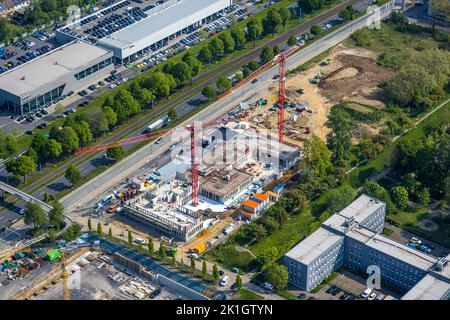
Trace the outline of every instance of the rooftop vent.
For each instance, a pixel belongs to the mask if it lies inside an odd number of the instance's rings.
[[[25,80],[26,78],[27,77],[23,76],[19,79],[21,80]]]
[[[443,257],[439,259],[438,260],[436,264],[436,269],[439,271],[441,271],[447,266],[448,262],[447,258],[445,257]]]

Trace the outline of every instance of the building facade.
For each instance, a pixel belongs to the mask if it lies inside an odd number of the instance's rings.
[[[30,111],[42,108],[58,101],[64,95],[72,91],[76,91],[85,86],[103,78],[113,70],[113,58],[111,52],[80,41],[67,44],[31,61],[0,75],[0,107],[21,115]]]
[[[429,274],[438,275],[443,287],[439,292],[445,295],[446,289],[450,291],[450,268],[446,268],[448,260],[441,262],[441,267],[437,267],[438,261],[433,257],[397,242],[379,234],[383,231],[386,206],[382,201],[363,195],[340,212],[335,214],[323,223],[321,227],[290,250],[283,258],[283,263],[289,271],[289,283],[309,292],[322,282],[333,272],[344,266],[359,273],[366,274],[369,266],[379,266],[382,283],[401,292],[421,291],[415,287]],[[409,296],[420,296],[416,292],[412,292]]]

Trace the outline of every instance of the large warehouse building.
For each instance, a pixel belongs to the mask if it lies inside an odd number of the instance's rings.
[[[61,96],[66,94],[71,91],[75,91],[84,86],[104,77],[113,70],[113,57],[111,52],[102,48],[97,47],[84,42],[76,41],[65,45],[38,58],[20,66],[0,76],[0,107],[7,109],[16,114],[23,114],[33,110],[38,109],[58,100]]]
[[[130,57],[141,52],[146,49],[155,44],[169,40],[173,36],[194,25],[200,25],[211,19],[212,16],[220,12],[232,4],[232,0],[181,0],[173,2],[173,5],[148,16],[143,19],[100,40],[97,44],[113,51],[117,63],[127,63]]]

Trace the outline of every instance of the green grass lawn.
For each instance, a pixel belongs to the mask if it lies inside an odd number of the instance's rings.
[[[255,293],[244,288],[243,288],[239,290],[239,300],[264,300],[264,297],[261,296]]]

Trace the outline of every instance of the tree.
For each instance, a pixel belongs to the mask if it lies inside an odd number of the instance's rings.
[[[284,224],[287,220],[288,219],[288,215],[285,209],[281,206],[272,206],[267,210],[266,215],[269,217],[271,217],[275,219],[279,225],[280,225]]]
[[[268,62],[274,58],[274,56],[273,49],[270,47],[265,47],[262,51],[260,55],[260,59],[263,64],[267,63]]]
[[[258,240],[262,239],[263,238],[267,235],[267,231],[263,225],[255,223],[251,223],[251,224],[246,225],[245,232],[248,236],[256,238]]]
[[[261,66],[254,60],[252,60],[248,62],[246,66],[252,71],[256,71]]]
[[[173,108],[171,109],[167,112],[167,115],[172,123],[174,121],[177,119],[177,113],[175,109]]]
[[[213,55],[211,51],[208,46],[205,46],[201,48],[198,54],[198,59],[204,64],[210,64],[213,57]]]
[[[45,159],[52,159],[54,163],[55,162],[57,157],[59,157],[62,153],[62,146],[59,142],[54,139],[48,139],[45,143],[42,152]]]
[[[203,260],[202,267],[202,275],[203,279],[205,279],[207,274],[207,266],[206,261]]]
[[[267,266],[272,263],[278,258],[279,254],[279,252],[277,248],[273,246],[274,247],[269,247],[264,249],[263,251],[258,254],[257,259],[258,264],[261,266],[261,270]]]
[[[212,53],[213,57],[221,56],[224,54],[225,50],[223,41],[219,38],[215,38],[213,39],[212,39],[209,45],[211,53]]]
[[[213,275],[214,283],[217,284],[220,278],[220,275],[219,270],[216,264],[214,264],[213,267]]]
[[[430,193],[428,188],[426,187],[424,187],[419,189],[415,191],[415,196],[419,202],[420,203],[424,205],[428,205],[430,202]]]
[[[48,230],[48,238],[50,243],[54,243],[56,241],[57,235],[57,230],[53,228],[52,228]]]
[[[243,285],[242,280],[239,274],[236,277],[236,287],[238,291],[241,290],[242,286]]]
[[[153,256],[154,252],[154,243],[152,238],[148,238],[148,252],[150,256]]]
[[[78,136],[76,132],[73,128],[69,127],[64,127],[60,130],[58,130],[58,133],[54,136],[51,137],[61,144],[62,152],[68,154],[72,153],[73,151],[79,147],[79,143],[80,141]]]
[[[31,147],[29,147],[25,155],[29,157],[36,163],[38,163],[39,157],[36,151]]]
[[[279,47],[276,45],[273,47],[273,52],[274,56],[278,55],[281,51]]]
[[[110,107],[116,112],[118,121],[122,122],[127,119],[132,115],[137,113],[141,111],[141,106],[132,95],[129,91],[122,89],[115,94],[114,99],[114,104]]]
[[[201,62],[194,57],[190,52],[189,52],[185,54],[182,59],[190,68],[191,72],[191,76],[192,78],[196,76],[200,73],[202,66]]]
[[[109,239],[112,239],[113,238],[112,229],[110,225],[109,229],[108,234]]]
[[[81,181],[82,177],[81,173],[79,171],[76,166],[72,165],[67,169],[66,168],[65,175],[66,179],[75,185]]]
[[[125,154],[125,152],[122,146],[118,146],[118,147],[109,148],[106,153],[108,157],[117,161],[123,158]]]
[[[92,223],[90,217],[88,220],[88,229],[90,233],[92,230]]]
[[[322,29],[319,25],[313,25],[310,30],[311,33],[316,36],[320,34],[320,32],[321,34],[323,30]]]
[[[157,97],[166,97],[170,95],[171,91],[175,88],[177,84],[175,78],[170,74],[166,74],[159,70],[153,72],[146,78],[144,78],[143,82],[147,88],[151,90],[155,95]]]
[[[46,192],[43,195],[43,201],[47,203],[51,203],[55,198],[54,196]]]
[[[108,126],[112,127],[115,126],[118,120],[117,117],[117,115],[112,108],[108,106],[104,106],[102,109],[104,115],[108,123]]]
[[[408,205],[409,200],[408,193],[408,192],[404,187],[400,186],[396,186],[391,189],[391,196],[393,201],[397,208],[401,210],[405,209]]]
[[[9,134],[4,137],[2,145],[2,150],[4,154],[3,157],[10,157],[16,155],[19,151],[17,138],[13,135]]]
[[[166,256],[166,250],[164,244],[161,242],[159,249],[159,255],[162,261],[163,260],[164,260]]]
[[[105,132],[109,130],[109,126],[108,121],[104,113],[96,113],[89,121],[90,126],[92,129],[93,134],[97,136],[103,135]]]
[[[329,193],[327,199],[328,208],[333,212],[338,212],[345,208],[349,204],[352,202],[356,195],[355,190],[348,185],[344,185],[338,188],[332,189]]]
[[[213,101],[215,100],[217,96],[216,91],[213,87],[212,85],[208,84],[202,89],[202,93],[209,101]]]
[[[267,231],[270,234],[279,229],[280,226],[278,222],[272,217],[271,217],[266,216],[257,221],[259,222],[257,223],[261,223]]]
[[[218,79],[216,84],[220,92],[222,93],[226,91],[231,88],[232,85],[230,80],[225,76],[223,76]]]
[[[390,196],[387,190],[377,183],[375,182],[370,182],[370,181],[365,183],[363,190],[363,192],[369,196],[373,197],[377,199],[385,202],[387,206],[387,209],[391,209],[391,201]]]
[[[255,18],[251,18],[249,22],[248,22],[246,26],[247,28],[247,36],[249,41],[253,41],[254,47],[256,47],[256,40],[258,40],[261,35],[263,31],[263,27],[261,22],[259,19]]]
[[[176,264],[176,253],[177,252],[173,251],[171,256],[172,258],[172,265],[175,266]]]
[[[233,27],[230,31],[231,35],[233,38],[236,48],[239,49],[243,48],[246,42],[246,34],[244,30],[240,28],[236,27]]]
[[[353,8],[354,7],[350,5],[340,11],[339,16],[341,18],[345,21],[352,20],[354,19],[356,12]]]
[[[102,226],[100,222],[98,222],[97,227],[97,233],[100,237],[101,236],[103,235]]]
[[[297,44],[297,40],[295,36],[291,36],[288,41],[287,44],[291,47]]]
[[[235,43],[233,38],[231,35],[230,31],[227,30],[219,34],[219,39],[221,39],[223,43],[225,53],[230,53],[234,52],[235,48]]]
[[[187,63],[183,61],[180,61],[173,66],[170,73],[171,73],[177,82],[178,86],[192,79],[192,74],[191,69]]]
[[[33,226],[34,230],[40,230],[47,223],[48,219],[46,214],[39,204],[33,202],[29,202],[25,208],[24,220],[25,224]]]
[[[281,290],[285,288],[287,286],[289,274],[287,269],[284,265],[274,264],[269,267],[268,267],[266,271],[265,276],[266,281],[270,283],[276,290]]]
[[[191,265],[191,271],[194,273],[196,265],[195,260],[192,256],[190,261]]]
[[[333,156],[334,162],[338,164],[339,166],[344,167],[347,160],[349,159],[350,149],[352,145],[351,140],[353,133],[355,129],[355,125],[348,113],[340,109],[334,108],[329,116],[326,124],[331,130],[330,134],[327,137],[330,148],[333,152]]]
[[[402,179],[402,184],[408,192],[409,194],[413,194],[419,189],[420,183],[417,181],[414,173],[407,173],[409,174],[405,174]]]
[[[92,133],[88,123],[85,121],[79,121],[73,128],[77,134],[80,141],[80,145],[84,145],[92,141]]]
[[[285,7],[281,7],[277,9],[281,17],[281,23],[283,26],[283,33],[285,30],[285,28],[288,22],[291,17],[291,13],[289,9]]]
[[[316,136],[312,136],[311,138],[305,141],[304,148],[304,154],[303,158],[305,163],[306,170],[312,174],[312,177],[319,178],[324,178],[329,171],[330,171],[332,167],[331,162],[331,153],[323,142],[320,138]]]
[[[263,24],[264,32],[267,34],[272,34],[272,37],[274,37],[274,34],[277,32],[278,26],[282,24],[283,20],[279,12],[275,8],[271,8],[273,9],[269,10],[265,18],[262,23]]]
[[[130,230],[128,230],[128,243],[131,248],[133,243],[133,238],[132,234]]]
[[[61,114],[63,111],[64,113],[64,106],[60,103],[58,103],[55,107],[55,111],[56,113]]]
[[[7,162],[6,170],[11,173],[12,173],[16,176],[21,176],[24,178],[24,182],[26,182],[26,176],[35,172],[36,170],[36,165],[32,158],[31,157],[22,155],[16,159],[12,159]]]
[[[58,200],[53,200],[51,204],[52,204],[52,208],[50,212],[49,213],[49,219],[50,223],[57,227],[59,230],[59,228],[62,224],[64,221],[64,208],[60,203]]]

